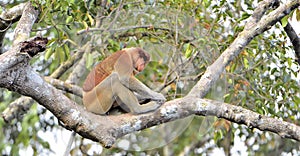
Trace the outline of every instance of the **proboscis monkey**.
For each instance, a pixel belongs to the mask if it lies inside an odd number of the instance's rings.
[[[125,111],[134,113],[135,114],[143,113],[155,110],[166,100],[162,94],[155,92],[150,89],[137,79],[133,76],[144,69],[150,59],[150,55],[140,48],[127,48],[122,50],[118,51],[107,58],[100,63],[90,72],[85,81],[83,87],[83,103],[87,110],[97,114],[104,114],[109,111],[113,104],[117,104],[121,106]],[[69,155],[73,141],[77,133],[73,132],[65,151],[64,156]],[[144,101],[151,100],[147,103],[142,105],[139,104],[138,100]]]
[[[123,109],[128,112],[135,114],[145,113],[157,109],[166,100],[162,94],[153,91],[137,79],[135,75],[140,72],[143,71],[150,59],[150,55],[142,49],[134,47],[132,48],[126,48],[116,52],[107,58],[97,65],[95,67],[89,74],[86,79],[83,85],[83,103],[87,110],[94,113],[99,114],[104,114],[110,110],[113,105],[117,103]],[[142,105],[139,104],[138,100],[150,100],[151,101],[147,103]]]

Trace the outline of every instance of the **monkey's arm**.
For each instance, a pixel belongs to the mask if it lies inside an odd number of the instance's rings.
[[[164,96],[160,93],[158,93],[152,90],[145,85],[136,78],[133,76],[132,75],[129,79],[129,83],[128,88],[133,91],[137,93],[139,96],[139,98],[146,99],[150,99],[155,101],[159,101],[159,103],[164,103],[166,100]]]

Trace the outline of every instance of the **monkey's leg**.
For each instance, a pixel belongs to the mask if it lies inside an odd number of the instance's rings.
[[[152,101],[142,105],[140,105],[137,98],[134,94],[133,92],[123,85],[120,81],[117,73],[113,73],[110,75],[112,88],[113,94],[115,97],[116,95],[118,100],[119,99],[125,107],[124,109],[129,111],[135,114],[138,114],[147,112],[152,111],[158,108],[160,105],[154,101]],[[122,108],[122,105],[121,106]]]
[[[114,100],[113,93],[111,86],[111,82],[110,77],[108,77],[105,79],[93,89],[91,91],[83,93],[83,103],[87,110],[94,113],[99,114],[104,114],[110,109],[113,104]]]

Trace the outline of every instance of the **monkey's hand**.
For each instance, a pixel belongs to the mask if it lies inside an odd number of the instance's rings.
[[[152,92],[150,95],[146,96],[141,95],[136,93],[135,94],[140,104],[141,102],[142,104],[145,103],[152,101],[154,101],[160,105],[163,105],[161,104],[165,103],[166,100],[164,96],[163,95],[163,94],[155,92]]]
[[[161,104],[165,103],[166,99],[163,95],[164,94],[158,93],[154,92],[156,93],[152,95],[154,96],[151,98],[152,101],[156,101],[159,105],[163,105]]]

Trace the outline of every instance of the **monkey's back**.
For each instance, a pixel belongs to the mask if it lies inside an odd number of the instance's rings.
[[[92,70],[88,75],[83,85],[83,90],[87,92],[91,90],[101,82],[108,76],[111,74],[114,69],[114,65],[115,63],[121,55],[126,51],[123,50],[121,50],[116,52],[111,55],[95,66]]]

